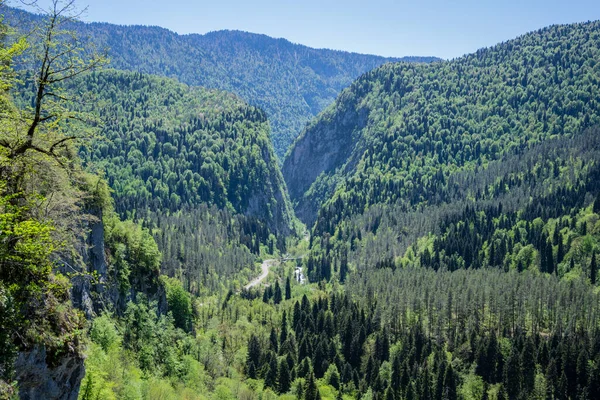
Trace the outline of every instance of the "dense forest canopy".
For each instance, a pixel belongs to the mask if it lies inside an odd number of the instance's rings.
[[[163,271],[185,277],[187,287],[215,286],[221,277],[229,277],[244,270],[246,278],[253,268],[253,253],[258,254],[261,243],[266,245],[272,232],[284,237],[294,231],[293,216],[286,190],[269,138],[269,126],[265,114],[259,109],[248,105],[233,94],[220,91],[189,87],[174,80],[131,72],[108,70],[86,75],[72,81],[66,89],[68,95],[81,100],[72,106],[81,112],[96,114],[97,131],[91,141],[81,149],[80,156],[89,169],[102,172],[113,191],[115,209],[122,217],[141,221],[154,232],[160,248],[164,252]],[[23,97],[22,102],[26,105],[30,100]],[[22,93],[33,93],[24,88]]]
[[[237,94],[253,105],[261,107],[268,115],[272,128],[272,139],[277,157],[282,158],[290,144],[308,121],[333,101],[339,92],[362,73],[390,61],[429,62],[438,60],[434,57],[388,58],[322,49],[314,49],[292,43],[284,39],[275,39],[267,36],[238,31],[224,31],[212,32],[205,35],[180,35],[159,27],[133,26],[122,26],[103,23],[85,23],[77,22],[71,27],[88,45],[93,44],[100,49],[107,47],[113,68],[173,77],[186,84],[226,90]],[[6,13],[8,20],[15,26],[26,26],[39,22],[40,16],[17,9],[8,9]]]
[[[470,170],[554,136],[572,135],[599,123],[600,103],[595,95],[600,77],[600,66],[597,62],[600,49],[600,24],[595,22],[580,24],[553,26],[448,62],[420,65],[403,63],[389,64],[365,74],[340,94],[335,103],[314,120],[295,143],[284,163],[283,172],[299,217],[309,224],[313,223],[322,204],[329,205],[337,201],[346,202],[345,197],[352,198],[357,204],[347,207],[346,213],[360,214],[373,204],[398,202],[410,207],[431,202],[441,180],[446,180],[458,171]]]
[[[188,79],[184,40],[208,41],[193,51],[215,51],[232,62],[223,79],[237,79],[240,65],[228,50],[231,45],[248,57],[249,42],[265,54],[294,47],[288,43],[237,32],[181,37],[157,28],[72,23],[73,9],[57,0],[47,16],[30,19],[39,29],[26,39],[8,35],[0,54],[0,398],[259,400],[263,399],[460,400],[600,399],[600,155],[598,22],[550,27],[453,61],[427,65],[387,64],[363,75],[305,130],[285,159],[284,169],[296,210],[310,230],[301,235],[269,137],[272,115],[228,92],[187,85],[171,78],[148,75],[144,69]],[[338,71],[358,71],[367,65],[368,56],[353,64],[353,55],[295,47],[301,56],[311,53],[311,68],[341,84],[349,77]],[[92,32],[101,43],[111,42],[121,62],[142,63],[142,71],[97,70],[106,61],[67,27]],[[261,83],[264,77],[249,68],[242,82],[267,95],[282,82]],[[324,98],[320,89],[304,88],[312,94],[316,112]],[[179,50],[166,63],[160,54],[174,46]],[[13,72],[12,63],[29,59]]]

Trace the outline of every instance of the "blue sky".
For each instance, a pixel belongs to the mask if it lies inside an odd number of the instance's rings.
[[[76,0],[79,6],[89,6],[84,21],[97,21],[126,24],[158,25],[182,34],[201,33],[223,29],[236,29],[285,38],[293,42],[319,48],[328,48],[389,56],[426,55],[453,58],[551,24],[577,22],[600,19],[600,0],[551,0],[459,1],[429,0],[425,1],[357,0],[336,1],[324,0],[135,0]],[[49,0],[38,0],[42,5]]]

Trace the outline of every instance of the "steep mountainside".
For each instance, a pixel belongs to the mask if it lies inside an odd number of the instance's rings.
[[[270,232],[284,237],[292,232],[293,215],[286,189],[269,137],[269,125],[263,111],[245,103],[235,95],[220,91],[189,87],[170,79],[129,72],[107,71],[89,75],[74,83],[71,89],[79,98],[91,100],[83,103],[83,110],[96,110],[102,123],[98,141],[82,151],[83,158],[91,167],[103,170],[110,185],[114,190],[115,208],[121,215],[146,220],[149,226],[156,228],[156,237],[164,257],[163,270],[171,272],[182,271],[189,288],[212,284],[217,277],[229,276],[253,265],[252,252],[259,253],[259,243],[266,243]]]
[[[361,214],[375,203],[396,204],[411,208],[421,204],[431,204],[450,177],[460,171],[469,171],[551,137],[574,134],[600,122],[600,103],[596,95],[600,79],[600,22],[550,27],[449,62],[416,65],[406,63],[388,64],[365,74],[340,94],[335,103],[310,124],[294,144],[284,163],[283,172],[299,217],[310,224],[315,221],[319,209],[323,212],[335,203],[341,211],[333,213],[338,221],[342,216]]]
[[[108,71],[87,76],[74,84],[73,89],[80,98],[89,99],[82,109],[97,110],[101,122],[100,141],[84,150],[84,159],[105,171],[110,185],[115,191],[117,212],[135,211],[142,214],[146,209],[174,211],[204,203],[256,218],[265,222],[272,231],[287,234],[290,230],[292,216],[284,183],[269,140],[269,126],[263,111],[246,104],[234,95],[225,92],[188,87],[173,80],[128,72]]]
[[[94,113],[99,121],[94,141],[80,151],[87,168],[103,173],[114,192],[115,209],[122,217],[142,221],[152,230],[163,255],[162,271],[180,276],[190,290],[196,291],[203,287],[214,288],[224,283],[222,277],[232,277],[242,271],[247,278],[253,273],[254,255],[259,253],[261,244],[275,246],[275,239],[269,234],[277,234],[282,239],[276,245],[281,248],[283,239],[293,231],[293,214],[286,188],[269,139],[269,124],[263,111],[247,104],[233,94],[216,90],[189,87],[172,79],[131,72],[110,70],[84,76],[70,83],[66,93],[79,101],[73,106],[84,112]],[[27,88],[19,88],[20,93],[35,93]],[[21,102],[27,104],[30,99],[22,97]]]
[[[137,71],[177,78],[183,83],[230,91],[265,110],[272,125],[272,138],[277,156],[282,158],[287,148],[308,121],[333,101],[339,92],[361,74],[386,62],[402,60],[420,62],[429,62],[437,59],[433,57],[409,57],[395,59],[322,49],[315,49],[291,43],[284,39],[275,39],[267,36],[237,31],[224,31],[212,32],[205,35],[180,35],[159,27],[131,26],[121,26],[102,23],[77,23],[74,28],[82,39],[86,38],[100,48],[108,47],[108,54],[113,68]],[[24,27],[38,20],[38,16],[15,9],[8,9],[7,20],[11,25]]]

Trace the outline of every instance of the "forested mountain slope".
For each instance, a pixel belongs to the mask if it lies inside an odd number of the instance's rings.
[[[262,35],[236,31],[224,31],[212,32],[205,35],[180,35],[159,27],[133,26],[121,26],[104,23],[77,23],[73,28],[81,38],[95,44],[100,48],[108,47],[108,54],[111,60],[111,67],[173,77],[186,84],[220,89],[236,93],[247,101],[264,109],[272,125],[272,138],[277,156],[282,158],[289,145],[307,122],[333,101],[339,92],[361,74],[386,62],[402,60],[420,62],[435,61],[435,57],[408,57],[395,59],[323,49],[315,49]],[[40,17],[17,9],[7,9],[7,20],[11,25],[24,27],[37,21]]]
[[[129,72],[107,71],[88,75],[73,83],[70,91],[89,101],[80,103],[84,111],[96,110],[102,123],[98,139],[90,146],[82,150],[83,159],[91,167],[104,171],[109,184],[114,189],[115,209],[123,216],[145,220],[148,226],[156,229],[159,246],[165,255],[164,270],[181,273],[191,286],[210,283],[219,275],[223,277],[253,266],[253,252],[258,254],[260,243],[267,243],[270,232],[284,237],[293,231],[293,214],[286,190],[269,137],[269,125],[265,115],[260,109],[250,106],[234,95],[216,90],[189,87],[170,79]]]
[[[401,63],[389,64],[363,75],[339,96],[335,103],[312,122],[296,141],[284,163],[283,172],[299,217],[310,224],[314,222],[322,204],[326,208],[338,202],[344,215],[359,215],[375,203],[401,204],[407,207],[431,203],[449,177],[457,172],[470,170],[554,136],[571,135],[600,122],[600,104],[596,96],[600,79],[600,22],[553,26],[452,61],[423,65]]]
[[[259,254],[261,244],[281,247],[285,237],[293,232],[293,215],[286,189],[269,137],[269,124],[263,111],[247,104],[235,95],[217,90],[189,87],[174,80],[133,72],[110,70],[85,75],[71,82],[66,89],[66,96],[79,99],[73,106],[83,113],[95,113],[98,126],[94,140],[82,148],[81,155],[86,168],[103,173],[114,192],[115,209],[122,217],[144,222],[153,232],[163,254],[163,272],[180,276],[190,290],[224,284],[223,277],[231,278],[244,269],[248,278],[253,272],[255,254]],[[22,93],[35,93],[24,87],[18,90]],[[277,234],[281,240],[277,243],[271,234]],[[21,102],[28,104],[30,98],[24,97]]]

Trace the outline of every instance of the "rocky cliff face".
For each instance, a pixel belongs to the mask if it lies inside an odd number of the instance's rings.
[[[368,113],[355,100],[351,91],[345,90],[336,101],[334,105],[321,114],[316,122],[306,128],[292,147],[283,164],[282,172],[290,194],[297,216],[304,222],[310,225],[314,221],[319,205],[311,196],[304,195],[309,189],[331,191],[335,188],[329,187],[318,189],[314,184],[321,174],[330,172],[342,167],[350,155],[356,143],[355,137],[366,124]],[[339,112],[340,108],[344,112]]]
[[[19,396],[21,400],[37,400],[41,399],[50,400],[77,400],[81,381],[85,374],[84,360],[81,356],[75,355],[67,355],[61,358],[57,365],[49,365],[46,355],[46,350],[42,347],[37,347],[29,351],[20,353],[15,364],[17,382],[19,382]]]
[[[91,218],[84,218],[82,228],[88,232],[87,238],[80,240],[75,246],[76,255],[58,254],[57,261],[60,266],[59,271],[64,274],[75,273],[72,278],[71,299],[73,305],[84,313],[87,319],[91,319],[99,313],[110,299],[107,295],[106,285],[107,279],[107,262],[105,253],[104,234],[104,226],[102,222],[102,208],[96,207],[87,210],[86,214]],[[20,352],[15,363],[16,378],[19,383],[19,398],[24,399],[44,399],[77,400],[81,381],[85,375],[84,356],[76,352],[65,354],[56,360],[50,360],[45,348],[41,345],[27,351]],[[97,282],[89,273],[96,272]]]

